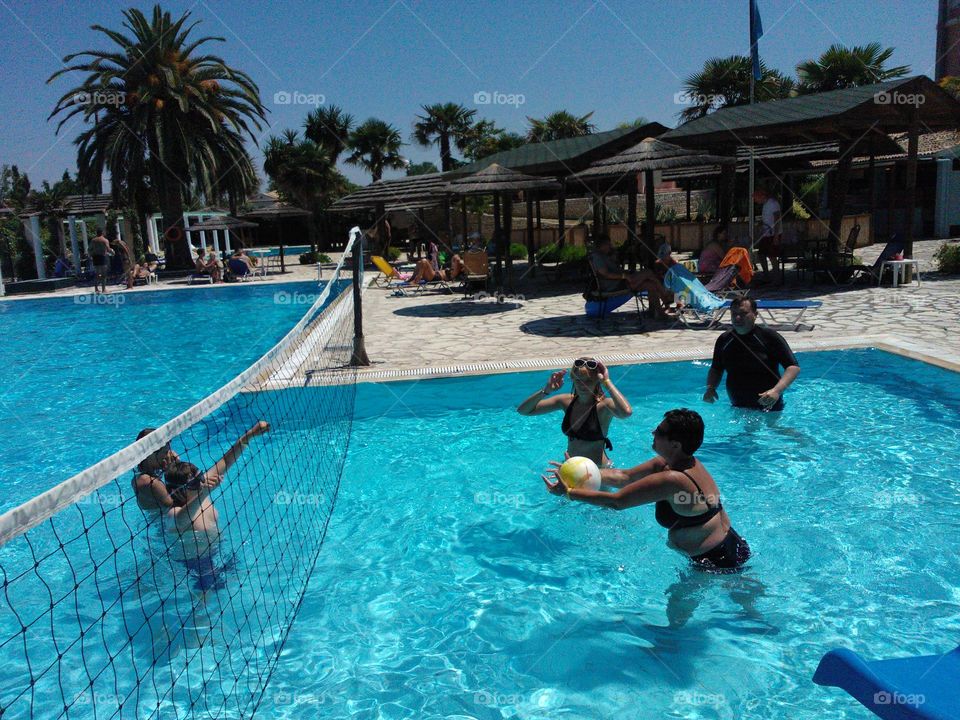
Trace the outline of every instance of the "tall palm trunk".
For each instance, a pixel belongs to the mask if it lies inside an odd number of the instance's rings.
[[[441,133],[439,136],[440,144],[441,164],[441,168],[444,173],[452,169],[450,141],[450,137],[448,133]]]

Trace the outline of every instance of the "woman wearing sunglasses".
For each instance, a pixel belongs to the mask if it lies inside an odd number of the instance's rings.
[[[614,448],[607,435],[613,417],[624,419],[632,415],[632,408],[626,399],[614,385],[603,363],[593,358],[578,358],[569,372],[573,383],[572,392],[550,395],[563,387],[566,370],[560,370],[553,373],[544,387],[523,401],[517,409],[520,414],[528,416],[560,411],[564,412],[561,429],[568,439],[567,451],[570,456],[588,457],[601,467],[610,466],[610,461],[605,452]]]
[[[697,569],[715,573],[737,572],[751,556],[749,545],[733,528],[721,501],[719,488],[712,476],[694,454],[701,446],[704,435],[704,424],[700,414],[688,409],[669,410],[653,432],[653,449],[657,454],[653,459],[629,469],[605,469],[600,473],[603,486],[619,488],[614,492],[566,487],[559,475],[559,463],[554,461],[543,478],[549,492],[556,495],[566,495],[569,499],[618,510],[655,503],[655,521],[668,530],[668,546],[686,555]]]

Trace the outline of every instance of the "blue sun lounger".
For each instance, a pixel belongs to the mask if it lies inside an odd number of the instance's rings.
[[[678,318],[687,327],[701,327],[712,328],[719,324],[731,304],[732,300],[719,298],[708,290],[691,272],[677,263],[669,269],[664,279],[665,286],[679,296],[683,303]],[[804,314],[808,309],[821,307],[823,302],[816,300],[774,300],[756,299],[759,319],[765,324],[778,325],[786,325],[795,330],[799,328]],[[777,314],[785,312],[790,314],[783,322],[778,320]]]
[[[856,653],[846,649],[831,650],[822,658],[812,679],[819,685],[838,687],[844,690],[877,716],[886,720],[944,720],[960,718],[960,647],[943,655],[921,656],[864,662]]]

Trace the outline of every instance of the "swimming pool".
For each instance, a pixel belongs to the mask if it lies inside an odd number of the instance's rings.
[[[0,302],[0,418],[6,429],[0,435],[0,479],[5,490],[0,498],[0,513],[28,499],[132,442],[142,426],[159,426],[227,382],[269,350],[300,318],[323,288],[314,282],[274,284],[250,284],[171,291],[114,293],[97,300],[92,295]]]
[[[285,257],[298,255],[310,252],[310,246],[284,246],[284,253]],[[279,247],[271,247],[265,251],[264,256],[269,257],[275,257],[279,256]]]
[[[569,503],[546,493],[538,476],[547,459],[561,456],[560,416],[520,417],[513,407],[544,382],[547,372],[359,386],[348,460],[325,546],[259,715],[272,718],[516,717],[521,718],[867,718],[866,711],[840,691],[815,687],[810,680],[822,653],[843,644],[872,657],[942,652],[953,647],[960,628],[960,557],[949,549],[960,504],[960,482],[949,459],[960,456],[960,386],[954,373],[876,350],[801,354],[802,372],[781,419],[700,402],[706,362],[613,367],[612,376],[634,405],[634,416],[611,429],[616,464],[627,465],[650,457],[650,432],[666,409],[689,405],[704,414],[708,435],[699,456],[716,476],[733,523],[756,553],[742,577],[706,577],[690,572],[681,557],[669,551],[650,507],[617,513]]]

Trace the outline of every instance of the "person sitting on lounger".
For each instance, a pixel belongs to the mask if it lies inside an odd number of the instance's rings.
[[[205,275],[209,275],[215,284],[222,281],[222,263],[217,259],[213,248],[208,248],[205,252],[203,248],[197,248],[196,253],[195,266],[197,274]]]
[[[720,268],[720,264],[727,252],[728,236],[728,232],[726,224],[721,223],[714,229],[712,240],[702,249],[698,262],[697,271],[701,274],[709,274],[714,273]]]
[[[456,254],[451,257],[451,267],[447,270],[440,268],[435,269],[430,260],[426,258],[422,259],[417,262],[413,276],[410,278],[409,283],[414,285],[424,282],[431,282],[437,279],[448,281],[454,280],[466,271],[460,256]]]
[[[732,301],[731,312],[733,329],[722,333],[716,342],[711,367],[708,373],[704,401],[712,403],[718,398],[716,390],[726,370],[727,375],[726,388],[732,404],[736,407],[753,408],[768,411],[781,411],[784,406],[782,395],[800,373],[800,367],[786,340],[774,330],[756,325],[757,307],[754,298],[744,297]],[[784,369],[783,377],[779,371],[781,365]]]
[[[575,360],[570,373],[573,384],[572,392],[548,396],[563,387],[566,370],[560,370],[553,373],[544,387],[523,401],[516,410],[522,415],[529,416],[564,410],[564,415],[561,430],[568,437],[567,451],[569,455],[588,457],[601,467],[609,466],[610,461],[605,452],[614,448],[608,437],[609,426],[613,418],[627,419],[632,413],[631,405],[614,385],[604,364],[593,358],[580,358]],[[609,396],[604,393],[605,388]]]
[[[589,261],[597,278],[600,293],[610,293],[622,290],[638,293],[646,290],[651,310],[656,319],[668,318],[666,311],[673,299],[673,294],[661,283],[656,274],[649,270],[642,270],[632,273],[624,272],[615,257],[612,242],[607,235],[599,235],[595,243],[595,250],[590,254]]]

